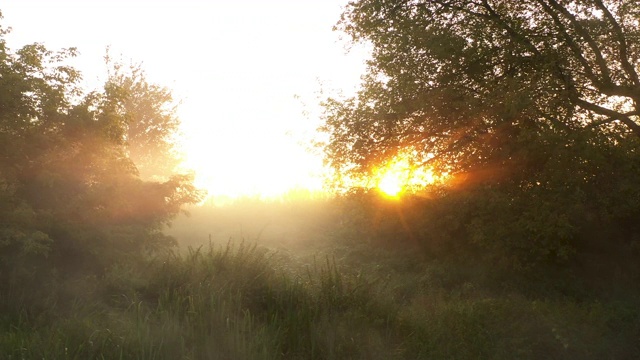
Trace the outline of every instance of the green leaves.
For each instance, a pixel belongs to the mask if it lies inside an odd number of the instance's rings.
[[[199,201],[203,195],[193,185],[191,176],[172,174],[173,167],[166,168],[166,178],[159,181],[145,181],[140,178],[134,149],[152,152],[157,161],[175,165],[176,161],[166,149],[179,121],[172,112],[171,96],[168,89],[148,83],[138,67],[131,75],[120,71],[112,75],[102,92],[83,93],[80,88],[81,73],[68,65],[69,58],[77,55],[74,48],[53,52],[41,44],[29,44],[14,52],[7,48],[0,32],[0,175],[0,293],[12,286],[56,274],[69,277],[76,272],[99,274],[114,264],[132,258],[140,257],[173,245],[173,239],[162,234],[161,229],[179,212],[182,205]]]
[[[348,4],[336,28],[351,36],[352,40],[372,44],[372,54],[359,91],[351,98],[325,100],[323,131],[329,135],[324,148],[326,163],[342,178],[371,177],[372,170],[393,158],[400,151],[412,149],[416,164],[440,165],[452,175],[451,187],[431,200],[436,215],[425,213],[425,231],[437,232],[445,241],[484,248],[490,255],[521,264],[540,261],[566,261],[576,252],[608,240],[625,244],[640,232],[632,220],[639,215],[637,185],[640,180],[639,136],[640,132],[640,52],[638,15],[640,6],[637,1],[469,0],[358,0]]]
[[[326,102],[324,130],[330,135],[326,156],[338,172],[350,167],[348,163],[358,165],[357,171],[367,171],[361,164],[378,161],[381,154],[393,153],[392,148],[409,147],[420,149],[423,154],[432,153],[459,169],[475,166],[484,159],[502,162],[511,156],[510,152],[494,151],[496,146],[512,146],[519,133],[528,132],[541,137],[543,132],[558,133],[566,136],[593,123],[623,123],[622,132],[637,131],[640,127],[636,105],[640,99],[640,86],[636,69],[629,65],[640,62],[640,49],[634,40],[640,31],[639,24],[630,20],[637,7],[628,2],[573,1],[560,3],[553,0],[472,2],[464,0],[396,1],[361,0],[350,3],[337,26],[356,41],[369,42],[374,46],[368,72],[363,78],[362,90],[352,99],[339,100],[340,106]],[[373,141],[370,147],[355,146]],[[379,126],[381,119],[385,119],[384,126]],[[474,154],[468,157],[460,152]]]

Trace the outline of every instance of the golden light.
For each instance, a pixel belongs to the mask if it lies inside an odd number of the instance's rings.
[[[306,152],[316,135],[315,131],[320,125],[322,108],[318,103],[318,90],[336,90],[346,95],[357,92],[371,47],[353,45],[347,55],[332,27],[339,18],[346,0],[265,2],[253,1],[249,7],[245,2],[186,0],[164,0],[148,7],[145,1],[77,0],[4,0],[2,4],[3,25],[13,26],[14,31],[8,35],[11,50],[35,42],[43,43],[52,50],[72,46],[77,47],[81,54],[74,63],[82,72],[87,90],[101,89],[106,73],[103,58],[108,45],[113,55],[142,64],[150,82],[170,88],[176,101],[184,139],[179,146],[186,156],[185,170],[194,171],[197,186],[206,190],[212,198],[234,198],[243,197],[280,198],[294,193],[321,192],[324,178],[322,157]],[[121,19],[118,27],[108,26],[113,18]],[[173,51],[167,52],[164,46],[169,40]]]
[[[410,176],[410,166],[407,158],[396,158],[385,167],[379,170],[378,173],[377,188],[389,197],[396,197],[403,191],[407,184]]]
[[[211,155],[202,153],[198,148],[190,149],[186,146],[186,157],[185,168],[195,171],[195,186],[207,191],[207,200],[222,204],[240,198],[248,197],[264,200],[276,200],[286,196],[305,197],[307,193],[315,195],[322,192],[322,179],[315,174],[312,167],[304,168],[314,161],[302,151],[295,152],[291,150],[289,154],[282,154],[281,158],[288,159],[289,163],[276,162],[270,161],[259,154],[253,154],[249,152],[231,154],[227,157],[219,157],[215,162],[211,160]],[[244,161],[238,161],[239,157]]]
[[[429,185],[439,182],[444,181],[448,174],[435,175],[433,169],[426,167],[419,167],[412,164],[412,157],[410,152],[405,152],[397,156],[389,162],[383,167],[378,169],[374,174],[374,178],[376,182],[376,187],[386,196],[392,198],[397,198],[404,192],[409,190],[422,189]]]
[[[382,192],[388,196],[393,197],[398,196],[403,189],[403,181],[398,176],[398,174],[389,172],[383,176],[378,185],[378,187]]]

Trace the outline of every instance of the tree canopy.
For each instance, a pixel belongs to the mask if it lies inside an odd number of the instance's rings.
[[[121,260],[146,254],[172,244],[173,240],[162,233],[162,228],[179,212],[182,205],[199,201],[201,194],[193,185],[190,176],[175,174],[162,181],[146,181],[142,179],[130,153],[138,143],[137,135],[143,132],[147,139],[143,144],[165,141],[166,133],[143,130],[131,131],[133,126],[150,126],[155,120],[138,120],[135,124],[119,106],[124,103],[144,104],[153,109],[164,108],[170,98],[166,90],[140,82],[145,87],[142,91],[114,92],[111,79],[104,91],[85,93],[79,86],[81,74],[67,64],[69,58],[76,55],[75,48],[53,52],[41,44],[29,44],[15,51],[10,50],[4,38],[8,30],[0,28],[0,291],[6,293],[16,281],[27,281],[41,274],[101,273],[109,266]],[[170,117],[170,126],[175,126],[175,119]]]
[[[640,4],[632,0],[358,0],[348,4],[336,28],[352,37],[352,41],[370,43],[373,49],[361,90],[351,99],[326,99],[324,131],[331,135],[325,149],[328,163],[339,173],[364,173],[403,149],[411,149],[418,164],[436,162],[454,172],[481,168],[514,171],[521,168],[540,167],[540,156],[532,153],[553,153],[551,149],[589,141],[594,136],[602,136],[614,144],[640,134]]]
[[[431,168],[453,174],[447,186],[432,190],[422,209],[418,227],[424,244],[444,244],[457,249],[475,249],[479,244],[487,256],[520,265],[540,261],[564,261],[579,253],[611,251],[628,254],[636,251],[640,228],[636,225],[640,210],[640,82],[640,3],[632,0],[358,0],[349,3],[335,28],[348,34],[352,41],[371,44],[372,52],[359,92],[349,98],[328,98],[324,102],[325,159],[337,175],[348,179],[370,178],[378,167],[408,153],[413,169]]]

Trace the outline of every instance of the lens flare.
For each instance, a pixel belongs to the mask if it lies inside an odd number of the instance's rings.
[[[404,158],[396,158],[391,161],[384,167],[378,170],[377,183],[377,187],[381,192],[389,197],[398,197],[402,191],[406,188],[408,182],[411,174],[411,168],[408,159]]]
[[[394,197],[398,196],[403,189],[403,183],[402,179],[400,179],[396,173],[389,172],[383,176],[380,180],[378,184],[378,188],[387,196]]]
[[[385,166],[377,169],[374,174],[374,178],[377,189],[389,198],[399,198],[402,193],[410,190],[423,189],[427,186],[444,180],[447,176],[447,174],[436,175],[432,169],[427,167],[420,167],[413,164],[411,155],[404,154],[400,154],[387,163]]]

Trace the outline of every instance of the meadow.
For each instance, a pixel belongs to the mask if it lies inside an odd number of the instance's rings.
[[[141,261],[120,263],[102,276],[79,276],[56,283],[21,285],[23,293],[38,294],[37,300],[17,293],[0,295],[3,307],[15,310],[1,314],[0,354],[5,359],[640,359],[640,291],[635,282],[639,273],[600,271],[614,277],[603,279],[577,266],[557,268],[548,266],[514,271],[470,255],[435,253],[416,243],[406,230],[416,225],[406,215],[403,222],[394,222],[394,215],[411,210],[401,204],[380,202],[379,216],[372,219],[380,226],[359,226],[368,215],[350,201],[325,199],[268,202],[246,199],[221,207],[209,205],[190,208],[191,216],[181,216],[167,232],[178,239],[179,247]]]

